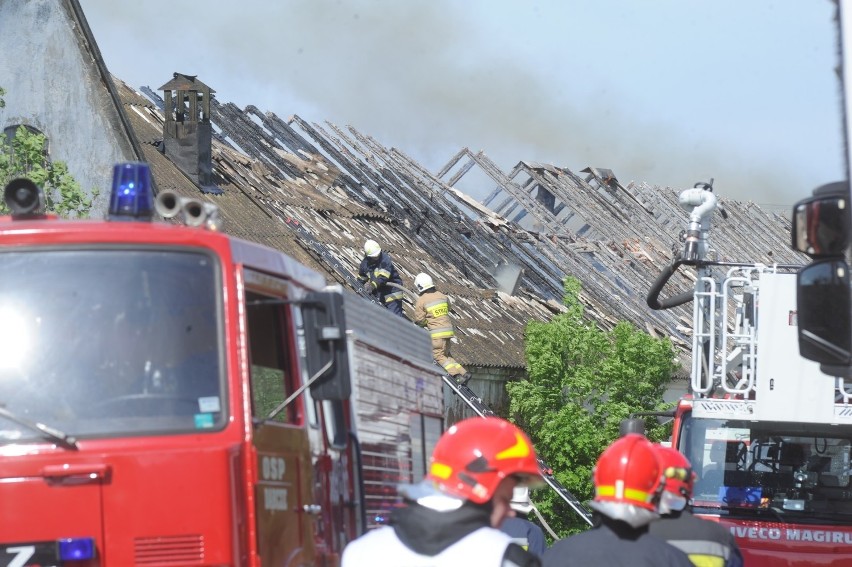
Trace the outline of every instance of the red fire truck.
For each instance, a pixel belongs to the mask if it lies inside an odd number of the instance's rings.
[[[385,487],[418,479],[442,426],[442,392],[426,332],[357,296],[325,287],[324,277],[281,252],[223,234],[214,206],[163,192],[154,201],[145,164],[118,164],[115,173],[108,220],[61,220],[41,212],[40,189],[26,179],[13,180],[3,193],[12,215],[0,219],[0,566],[184,566],[335,565],[345,543],[382,519],[395,502]],[[153,210],[195,226],[151,221]]]
[[[691,213],[683,253],[659,276],[647,298],[653,309],[669,308],[693,301],[692,361],[690,394],[679,402],[674,415],[672,445],[688,457],[698,477],[694,493],[694,512],[728,527],[740,545],[747,566],[852,565],[852,459],[852,383],[843,378],[821,372],[819,364],[801,357],[798,346],[797,267],[711,261],[708,235],[716,198],[707,184],[682,192],[679,203]],[[661,300],[659,291],[681,266],[695,267],[694,291]]]

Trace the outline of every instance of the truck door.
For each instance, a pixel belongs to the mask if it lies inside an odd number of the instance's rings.
[[[262,565],[305,565],[314,563],[314,515],[318,510],[311,500],[311,454],[301,396],[284,407],[283,403],[299,384],[295,351],[297,342],[293,336],[288,306],[284,301],[287,287],[284,281],[246,270],[245,319],[247,334],[253,439],[257,457],[256,507],[258,548]]]

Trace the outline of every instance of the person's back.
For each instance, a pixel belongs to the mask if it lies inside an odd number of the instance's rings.
[[[694,567],[685,554],[663,540],[649,533],[647,526],[635,528],[624,522],[602,516],[596,519],[596,526],[586,531],[555,542],[543,555],[543,567],[559,567],[571,565],[580,565],[616,567]]]
[[[456,511],[439,511],[413,502],[407,507],[395,511],[390,524],[372,531],[352,542],[345,549],[341,567],[412,566],[451,567],[464,567],[476,565],[509,567],[513,565],[533,567],[541,564],[512,542],[511,536],[489,526],[489,514],[486,508],[467,503]]]
[[[454,336],[454,328],[449,313],[449,299],[447,295],[435,289],[434,284],[421,292],[415,304],[415,322],[420,322],[430,331],[430,335],[434,338],[448,338]],[[420,288],[415,280],[415,287]]]
[[[527,519],[522,517],[511,517],[505,519],[503,523],[500,527],[500,530],[511,537],[513,542],[519,545],[528,551],[540,557],[542,557],[547,548],[544,534],[541,528]]]
[[[652,444],[640,434],[628,434],[612,443],[599,457],[594,470],[595,498],[588,504],[595,511],[595,527],[554,543],[543,556],[544,567],[560,567],[572,565],[605,565],[609,567],[693,567],[685,553],[662,540],[648,533],[648,525],[658,518],[657,505],[662,485],[662,472]]]
[[[426,327],[430,333],[434,358],[458,384],[463,385],[470,379],[470,375],[465,368],[454,359],[451,354],[451,340],[455,333],[450,314],[450,301],[447,295],[436,290],[432,277],[425,273],[419,273],[415,278],[415,287],[419,295],[415,303],[413,323]]]
[[[671,545],[683,551],[696,566],[707,567],[739,567],[743,565],[742,557],[733,535],[722,526],[715,522],[696,517],[690,511],[684,511],[664,516],[650,525],[650,533],[666,541]]]
[[[510,503],[513,489],[517,484],[542,482],[536,454],[527,436],[517,427],[505,420],[494,417],[483,418],[475,417],[456,423],[441,436],[432,454],[429,472],[420,484],[400,485],[399,492],[407,505],[393,512],[389,525],[374,530],[349,543],[342,552],[341,567],[465,567],[473,565],[487,567],[541,567],[540,559],[512,542],[511,537],[496,528],[511,512]]]

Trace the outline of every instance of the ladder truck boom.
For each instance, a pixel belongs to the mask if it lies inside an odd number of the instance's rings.
[[[653,309],[666,309],[692,302],[693,321],[689,393],[680,400],[674,414],[672,445],[686,455],[698,476],[693,497],[694,512],[728,527],[737,539],[747,565],[842,565],[852,561],[852,496],[850,458],[852,451],[852,386],[847,375],[823,372],[828,368],[799,354],[801,304],[797,305],[797,273],[802,266],[717,261],[710,245],[711,219],[718,205],[710,184],[683,191],[679,204],[689,212],[682,253],[662,272],[648,294],[647,303]],[[662,291],[678,269],[694,269],[694,290],[661,300]],[[819,285],[810,291],[819,296]]]

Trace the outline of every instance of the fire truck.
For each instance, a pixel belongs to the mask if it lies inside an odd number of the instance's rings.
[[[800,319],[807,316],[797,310],[797,273],[801,266],[714,261],[709,241],[710,222],[718,203],[709,183],[681,192],[680,205],[690,212],[688,229],[683,232],[683,252],[662,272],[648,294],[649,307],[664,310],[692,302],[693,314],[690,393],[681,399],[675,409],[671,444],[689,458],[697,477],[693,498],[694,512],[730,529],[742,550],[746,566],[852,565],[852,459],[852,384],[847,377],[823,373],[818,363],[799,355]],[[694,290],[661,299],[662,288],[683,266],[694,269]],[[807,226],[806,209],[797,210],[795,225]],[[833,307],[848,317],[848,303]],[[834,199],[835,212],[845,206],[839,198]],[[823,219],[840,219],[840,215],[823,214]]]
[[[355,295],[327,286],[322,276],[282,252],[223,234],[216,206],[162,191],[154,199],[147,165],[130,163],[116,165],[108,217],[104,220],[64,220],[43,213],[41,189],[27,179],[12,180],[3,193],[12,215],[0,218],[0,566],[267,566],[336,565],[345,543],[381,521],[395,502],[387,487],[419,480],[442,427],[442,386],[432,359],[428,333]],[[171,221],[151,221],[159,215]]]

